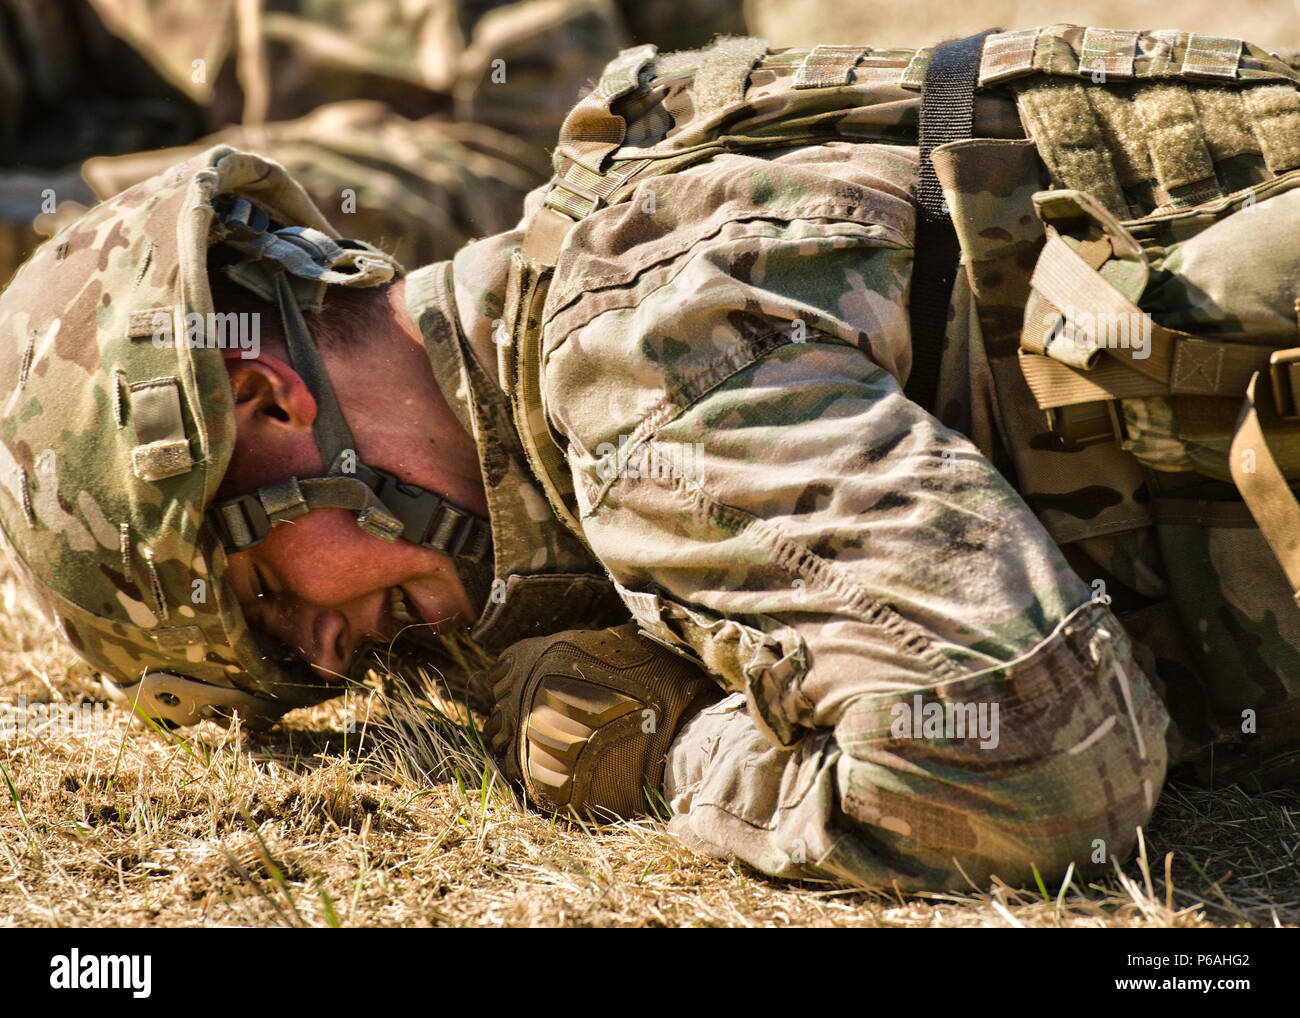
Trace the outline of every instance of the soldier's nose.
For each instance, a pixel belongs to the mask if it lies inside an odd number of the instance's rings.
[[[352,636],[346,615],[334,609],[316,613],[311,625],[310,644],[306,649],[309,662],[320,670],[335,676],[341,676],[346,670],[355,649],[355,640]]]

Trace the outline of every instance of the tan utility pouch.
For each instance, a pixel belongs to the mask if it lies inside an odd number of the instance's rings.
[[[1295,590],[1300,590],[1300,507],[1288,485],[1300,475],[1300,418],[1293,387],[1300,378],[1296,293],[1300,293],[1300,171],[1293,171],[1266,183],[1189,209],[1122,223],[1088,194],[1069,190],[1040,192],[1034,199],[1047,239],[1032,276],[1018,355],[1025,380],[1052,427],[1073,444],[1116,441],[1149,469],[1173,472],[1193,471],[1236,486]]]
[[[1186,698],[1194,685],[1205,691],[1215,751],[1198,759],[1203,778],[1221,783],[1250,775],[1270,785],[1299,774],[1294,746],[1300,707],[1300,507],[1290,487],[1300,476],[1300,419],[1294,394],[1300,351],[1296,299],[1300,284],[1300,170],[1271,181],[1192,208],[1121,222],[1089,195],[1069,190],[1041,192],[1033,198],[1047,238],[1033,273],[1018,355],[1025,380],[1053,428],[1070,444],[1117,443],[1148,471],[1152,526],[1184,645],[1152,640],[1158,672]],[[1185,674],[1184,659],[1201,675],[1198,683]]]

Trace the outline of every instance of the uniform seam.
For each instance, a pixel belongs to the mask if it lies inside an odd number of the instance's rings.
[[[803,222],[819,222],[847,227],[857,227],[858,231],[845,230],[840,236],[859,236],[874,246],[911,249],[906,232],[894,222],[880,222],[854,213],[867,207],[862,204],[842,204],[823,202],[793,208],[783,215],[750,207],[739,207],[716,223],[706,232],[688,230],[682,236],[679,228],[664,235],[674,241],[662,251],[650,253],[646,259],[629,262],[625,256],[619,261],[626,266],[617,272],[602,274],[582,273],[581,280],[552,292],[554,303],[545,309],[544,318],[549,322],[591,291],[628,283],[646,272],[669,264],[702,243],[715,239],[728,226],[739,223],[766,223],[788,226]],[[692,259],[687,257],[655,290],[672,281]],[[884,238],[862,231],[883,230],[892,235]],[[567,282],[570,272],[563,273]],[[569,268],[562,262],[558,268]]]
[[[647,478],[640,480],[672,487],[687,500],[690,509],[703,516],[704,520],[735,537],[749,536],[758,541],[772,554],[774,563],[796,577],[834,595],[864,623],[879,628],[899,650],[919,659],[942,681],[969,677],[969,672],[964,671],[947,658],[924,629],[908,620],[893,605],[875,599],[838,569],[835,563],[818,555],[809,548],[781,532],[777,525],[715,498],[697,481],[690,478]]]

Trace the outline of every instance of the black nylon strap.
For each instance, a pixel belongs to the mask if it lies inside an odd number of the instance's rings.
[[[276,293],[288,350],[292,366],[306,384],[317,403],[317,413],[312,426],[317,446],[327,467],[345,450],[356,450],[355,441],[340,407],[328,374],[301,311],[294,298],[288,278],[282,270],[275,274]]]
[[[316,509],[333,508],[356,512],[359,525],[369,534],[391,541],[399,537],[451,556],[476,562],[487,560],[492,545],[488,521],[419,486],[403,482],[390,473],[358,464],[356,476],[337,474],[305,479],[290,478],[247,494],[219,501],[209,507],[208,517],[228,554],[247,550],[264,541],[271,528]]]
[[[917,216],[910,303],[913,361],[905,395],[928,411],[934,412],[948,308],[960,261],[960,248],[930,155],[937,146],[972,137],[974,95],[985,38],[999,29],[991,29],[977,35],[944,44],[930,55],[922,88],[919,136],[919,174],[915,197]]]

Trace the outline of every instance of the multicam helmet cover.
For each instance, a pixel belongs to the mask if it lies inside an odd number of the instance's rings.
[[[293,707],[319,702],[341,691],[288,654],[267,653],[267,642],[251,631],[225,578],[226,550],[205,516],[229,464],[236,440],[231,390],[220,347],[206,331],[195,344],[193,322],[211,322],[212,305],[207,276],[207,250],[232,231],[218,209],[253,207],[264,211],[267,231],[296,226],[328,246],[337,235],[304,192],[276,162],[219,145],[95,207],[40,248],[0,296],[0,544],[40,605],[86,661],[122,685],[153,715],[179,724],[237,709],[249,720],[270,721]],[[402,271],[394,260],[366,245],[345,241],[349,256],[331,265],[330,282],[376,286]]]

